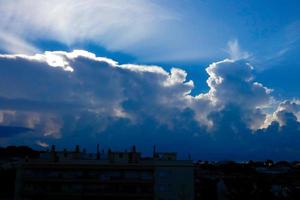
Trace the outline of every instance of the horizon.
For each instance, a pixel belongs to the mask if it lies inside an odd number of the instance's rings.
[[[248,164],[252,162],[258,162],[256,163],[266,162],[270,162],[268,161],[274,162],[274,164],[283,162],[294,163],[299,164],[300,162],[299,160],[276,160],[268,159],[252,160],[254,159],[245,160],[217,159],[218,160],[204,159],[194,159],[190,154],[184,155],[177,154],[179,153],[175,151],[157,151],[157,148],[154,153],[153,150],[154,146],[153,148],[152,146],[152,151],[147,152],[139,151],[139,149],[135,149],[137,153],[141,153],[141,160],[145,159],[152,158],[155,152],[156,153],[162,154],[169,153],[174,153],[176,157],[176,160],[190,160],[194,162],[192,163],[213,164],[217,164],[224,163],[224,164],[233,162],[237,164]],[[54,147],[54,152],[76,152],[76,150],[77,146],[79,147],[79,152],[85,154],[89,155],[94,154],[92,155],[97,155],[97,148],[96,146],[96,150],[90,150],[90,151],[83,147],[79,145],[76,145],[72,148],[68,148],[58,147],[54,145],[52,145],[46,148],[38,148],[39,146],[36,148],[24,145],[17,146],[13,145],[9,145],[11,146],[1,147],[0,145],[0,150],[5,150],[14,148],[18,149],[23,148],[29,148],[29,149],[39,153],[47,153],[51,152]],[[114,153],[128,153],[132,152],[132,148],[136,145],[132,145],[126,149],[119,149],[103,148],[99,148],[99,151],[101,155],[106,154],[110,151]],[[20,152],[18,151],[13,153],[22,154],[22,156],[29,156],[23,153],[26,153],[24,152]],[[36,159],[41,159],[40,154],[39,157],[35,158]],[[31,157],[28,158],[32,159]]]

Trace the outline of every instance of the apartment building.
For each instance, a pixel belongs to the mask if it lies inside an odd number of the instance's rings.
[[[31,159],[21,164],[17,171],[16,188],[16,199],[79,199],[147,199],[168,200],[193,199],[194,195],[193,168],[192,160],[178,160],[175,153],[161,153],[154,150],[152,157],[144,157],[138,152],[134,146],[128,151],[121,152],[109,150],[105,152],[100,150],[98,145],[96,154],[90,154],[76,146],[75,151],[68,151],[65,149],[62,151],[57,151],[53,145],[50,151],[41,154],[39,158],[35,159]]]

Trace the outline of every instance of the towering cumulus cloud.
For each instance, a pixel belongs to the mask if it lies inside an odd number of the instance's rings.
[[[36,144],[45,147],[50,143],[69,145],[79,143],[88,146],[98,142],[108,146],[122,148],[134,143],[141,147],[145,145],[144,150],[156,144],[166,149],[178,150],[185,153],[190,151],[198,158],[224,159],[273,158],[279,159],[284,155],[290,159],[299,159],[300,118],[300,104],[298,100],[285,101],[279,104],[271,95],[272,90],[255,81],[252,73],[253,67],[245,60],[225,60],[211,64],[206,70],[209,75],[207,82],[210,91],[195,96],[191,95],[194,85],[193,80],[187,80],[187,74],[184,70],[176,68],[167,71],[158,66],[147,66],[128,64],[119,64],[115,61],[107,58],[99,57],[89,52],[77,50],[72,52],[47,52],[33,56],[19,55],[0,55],[0,145],[24,143],[30,145]]]

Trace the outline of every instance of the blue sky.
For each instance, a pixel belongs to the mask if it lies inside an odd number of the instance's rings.
[[[106,56],[117,60],[122,63],[157,64],[167,67],[178,66],[196,71],[205,77],[204,69],[209,63],[228,57],[228,41],[238,40],[240,46],[249,53],[252,62],[259,72],[258,79],[264,81],[284,95],[292,96],[300,95],[295,85],[300,84],[296,74],[299,63],[296,57],[299,53],[299,30],[300,26],[299,15],[299,1],[291,0],[287,2],[282,0],[269,1],[265,0],[237,1],[236,0],[222,1],[215,0],[211,1],[202,0],[198,1],[189,0],[181,1],[164,1],[115,1],[111,3],[90,1],[86,2],[79,1],[71,2],[67,1],[50,3],[30,3],[23,1],[2,2],[1,39],[5,41],[0,47],[2,52],[20,53],[24,52],[29,53],[41,52],[47,50],[61,50],[84,49],[95,53],[100,56]],[[41,11],[28,13],[27,9],[32,10],[36,9]],[[124,16],[124,20],[120,20]]]
[[[300,52],[300,2],[295,0],[284,1],[250,0],[245,1],[231,0],[184,0],[180,1],[160,0],[142,0],[86,1],[80,0],[24,1],[20,0],[8,1],[0,0],[0,45],[2,76],[0,91],[0,125],[13,128],[1,130],[18,130],[11,138],[4,134],[1,144],[21,143],[26,140],[41,144],[59,143],[66,144],[69,137],[82,138],[82,131],[90,131],[91,135],[84,139],[87,146],[93,137],[100,138],[117,147],[125,146],[131,143],[117,133],[116,126],[125,132],[132,131],[137,143],[145,144],[145,138],[161,144],[164,147],[185,152],[190,150],[180,147],[181,132],[186,132],[185,139],[193,143],[191,138],[200,136],[199,143],[208,140],[214,140],[204,150],[218,149],[233,150],[228,146],[245,149],[236,158],[245,158],[250,154],[246,149],[250,149],[253,154],[260,152],[267,139],[263,136],[236,142],[234,138],[226,139],[219,133],[223,128],[221,121],[235,124],[227,127],[230,137],[243,132],[267,134],[278,122],[277,132],[300,132],[298,123],[300,119],[299,86],[300,61],[298,59]],[[70,105],[66,107],[79,118],[73,119],[64,112],[49,112],[52,104]],[[300,149],[294,144],[289,144],[283,151],[281,158],[295,158]],[[71,69],[78,72],[67,75],[52,70],[42,71],[44,65],[50,67],[60,68],[68,74]],[[117,72],[97,70],[92,68],[99,65],[117,67]],[[174,147],[166,142],[170,134],[176,134]],[[102,127],[91,122],[103,120],[106,125]],[[176,128],[174,120],[186,124]],[[111,58],[119,63],[101,59],[100,57]],[[145,116],[141,122],[136,122],[137,116]],[[191,149],[197,156],[202,155],[199,150]],[[69,122],[78,124],[77,128],[71,128]],[[279,149],[265,153],[273,156]],[[30,133],[19,135],[21,128]],[[149,137],[159,131],[166,134]],[[153,130],[148,127],[153,123],[158,128]],[[146,128],[147,132],[142,138],[140,132]],[[77,67],[82,65],[88,66],[85,71]],[[152,113],[164,110],[165,115]],[[262,141],[258,146],[253,145],[256,140]],[[37,87],[32,80],[38,77],[35,83],[44,87]],[[76,105],[81,108],[80,112],[72,107]],[[294,135],[286,137],[289,141],[294,139]],[[226,158],[221,156],[211,156],[217,159]],[[188,123],[190,128],[181,130]],[[72,52],[77,48],[85,51]],[[29,119],[24,121],[20,120],[24,116]],[[249,99],[250,103],[239,102]],[[276,136],[269,136],[276,142]],[[41,69],[33,67],[41,64]],[[106,89],[102,88],[101,84],[107,85]],[[134,73],[143,73],[139,77]],[[143,99],[147,95],[151,99]],[[265,123],[257,123],[258,119]],[[132,126],[126,125],[127,120]],[[226,140],[228,145],[222,145]],[[245,141],[246,145],[240,146]],[[16,86],[6,87],[12,84]]]

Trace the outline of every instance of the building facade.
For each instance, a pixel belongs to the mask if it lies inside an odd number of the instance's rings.
[[[142,157],[140,153],[133,147],[129,152],[117,152],[109,150],[105,153],[98,150],[96,154],[89,154],[84,151],[80,151],[78,145],[75,150],[70,152],[66,150],[62,151],[56,151],[54,147],[48,152],[41,154],[40,158],[29,160],[21,165],[17,171],[16,192],[16,200],[23,199],[108,199],[147,199],[168,200],[193,199],[194,195],[193,174],[193,164],[191,160],[176,160],[176,153],[161,153],[153,152],[153,157]]]

